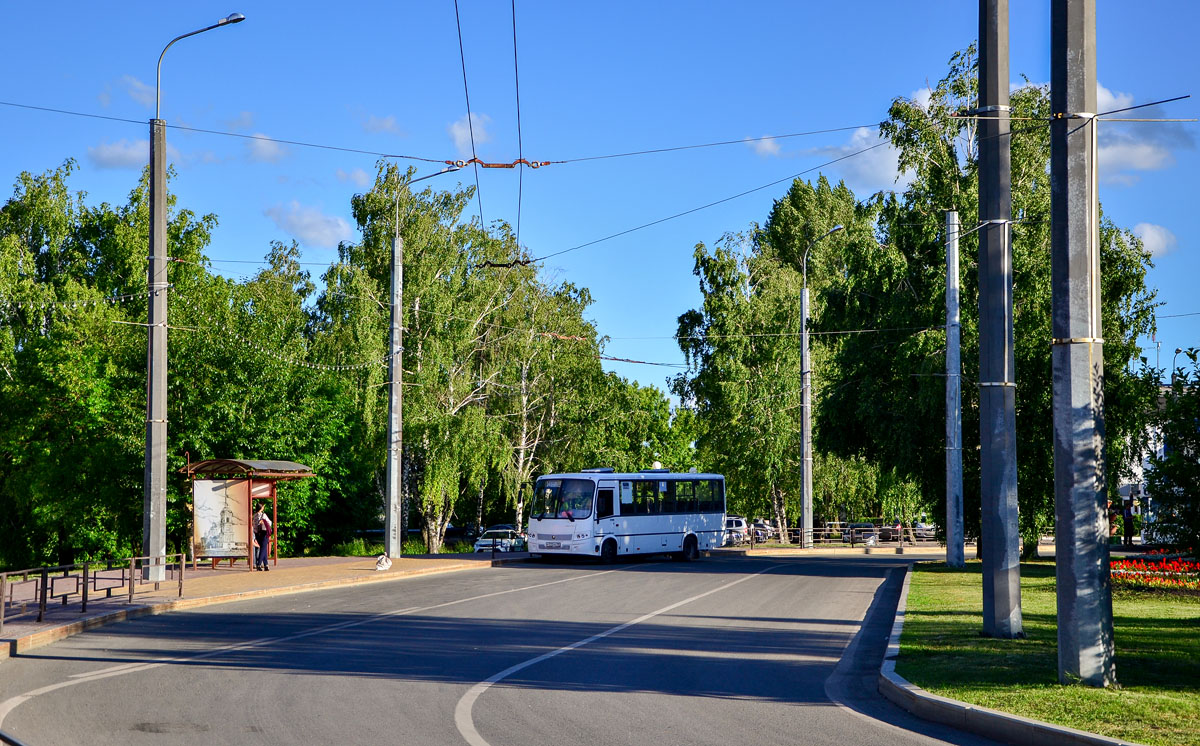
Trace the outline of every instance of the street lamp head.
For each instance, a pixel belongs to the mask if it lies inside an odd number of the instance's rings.
[[[844,226],[839,224],[835,226],[828,231],[826,235],[830,235],[844,229]]]
[[[1183,352],[1182,348],[1180,347],[1178,348],[1176,348],[1175,353],[1177,355]]]
[[[243,14],[235,12],[218,21],[218,25],[233,24],[238,23],[245,20],[245,16]]]

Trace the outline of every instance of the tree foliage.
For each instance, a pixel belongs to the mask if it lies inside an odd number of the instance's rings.
[[[1146,479],[1147,492],[1153,504],[1153,524],[1155,537],[1185,547],[1200,547],[1200,349],[1190,348],[1184,352],[1191,366],[1172,371],[1172,385],[1162,394],[1161,402],[1154,415],[1153,422],[1161,448],[1150,455]]]
[[[602,340],[584,315],[592,299],[585,288],[545,282],[529,265],[494,266],[526,257],[505,224],[487,228],[462,218],[471,191],[410,191],[411,174],[381,163],[374,186],[351,201],[362,240],[340,246],[337,259],[315,280],[301,265],[298,245],[268,245],[261,270],[241,280],[212,273],[205,252],[217,219],[178,208],[170,195],[168,237],[170,249],[169,468],[174,474],[190,460],[213,457],[289,459],[311,466],[317,478],[279,485],[279,544],[284,553],[316,552],[381,525],[385,473],[392,239],[398,229],[404,240],[404,494],[429,548],[438,551],[449,523],[522,518],[529,483],[539,473],[607,464],[626,469],[646,468],[656,458],[690,467],[694,419],[673,416],[664,394],[601,370]],[[145,173],[122,205],[88,205],[86,195],[69,191],[73,161],[44,175],[20,174],[13,195],[0,210],[0,564],[20,566],[137,554],[140,550],[143,497],[148,211]],[[191,515],[187,481],[175,476],[168,486],[168,541],[175,550],[187,548]]]
[[[979,535],[979,439],[978,380],[977,168],[975,120],[955,115],[974,107],[978,79],[974,46],[952,56],[948,75],[933,88],[927,104],[896,98],[881,131],[898,152],[899,165],[909,180],[901,192],[880,192],[861,202],[842,184],[795,182],[750,237],[695,253],[704,306],[680,317],[679,336],[693,370],[675,381],[675,390],[696,410],[702,424],[701,450],[724,462],[732,483],[759,496],[771,494],[775,480],[791,495],[799,478],[799,424],[786,416],[801,390],[797,347],[799,284],[810,288],[814,417],[814,507],[818,521],[931,514],[944,523],[945,210],[957,209],[960,223],[963,415],[967,531]],[[1012,135],[1013,257],[1020,527],[1026,546],[1036,551],[1037,538],[1052,527],[1054,503],[1050,357],[1050,262],[1049,97],[1046,88],[1026,84],[1011,95],[1013,117],[1033,122],[1016,126]],[[1150,258],[1137,238],[1103,218],[1101,225],[1101,284],[1105,349],[1106,477],[1112,494],[1135,458],[1155,388],[1150,376],[1135,372],[1138,337],[1153,331],[1153,293],[1144,286]],[[779,427],[767,437],[779,451],[748,448],[773,426]],[[778,406],[754,409],[753,402],[778,395]],[[845,229],[822,239],[837,224]]]
[[[830,283],[818,328],[895,330],[846,337],[832,349],[831,388],[819,411],[823,445],[842,455],[859,454],[917,482],[928,507],[940,518],[944,513],[944,380],[941,376],[944,346],[945,249],[944,209],[957,209],[961,226],[963,409],[965,497],[968,534],[979,533],[979,453],[969,445],[979,437],[978,380],[978,278],[977,189],[976,134],[971,119],[952,116],[975,105],[977,77],[974,47],[953,56],[949,75],[934,87],[927,105],[904,99],[894,101],[882,130],[899,152],[899,163],[913,178],[901,194],[876,194],[869,202],[876,211],[875,235],[844,243],[846,270]],[[1015,126],[1012,137],[1013,295],[1020,530],[1026,547],[1036,552],[1037,538],[1052,527],[1054,505],[1050,346],[1050,229],[1049,132],[1042,121],[1050,114],[1047,88],[1026,85],[1011,94],[1012,116],[1035,121]],[[1103,218],[1101,224],[1101,285],[1105,350],[1105,414],[1108,448],[1106,480],[1112,494],[1136,454],[1124,444],[1137,440],[1144,426],[1154,382],[1133,370],[1138,354],[1137,338],[1153,330],[1153,293],[1144,286],[1150,258],[1136,237]]]

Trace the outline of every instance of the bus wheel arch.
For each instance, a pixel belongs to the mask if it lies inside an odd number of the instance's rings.
[[[618,549],[616,541],[611,538],[607,538],[602,545],[600,554],[601,560],[604,564],[612,564],[616,562],[617,558]]]
[[[678,556],[681,561],[694,561],[700,557],[697,535],[693,534],[689,534],[683,538],[682,549]]]

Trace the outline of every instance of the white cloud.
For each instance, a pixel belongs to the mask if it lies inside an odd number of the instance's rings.
[[[1138,141],[1132,137],[1122,137],[1119,133],[1107,143],[1099,146],[1098,151],[1101,169],[1113,171],[1136,170],[1158,170],[1174,164],[1175,160],[1171,152],[1160,144]],[[1102,135],[1101,140],[1107,139]]]
[[[1143,222],[1135,225],[1131,231],[1142,240],[1145,249],[1154,257],[1160,257],[1172,251],[1177,245],[1177,238],[1173,232],[1163,226]]]
[[[1195,148],[1195,139],[1189,131],[1174,123],[1136,123],[1122,124],[1114,122],[1099,125],[1098,166],[1101,178],[1106,184],[1129,185],[1137,183],[1142,176],[1137,172],[1161,170],[1174,166],[1176,162],[1175,151]],[[1136,104],[1133,94],[1112,91],[1097,83],[1097,103],[1098,113],[1127,108]],[[1136,111],[1106,117],[1115,121],[1124,116],[1151,118],[1160,118],[1166,116],[1159,106],[1150,106]]]
[[[387,132],[397,134],[400,132],[395,115],[389,115],[385,117],[370,115],[362,125],[365,132],[372,133]]]
[[[356,168],[349,172],[339,168],[336,172],[337,179],[341,182],[351,182],[359,187],[366,188],[371,182],[371,176],[361,168]]]
[[[149,140],[131,141],[123,139],[118,142],[111,143],[103,142],[96,146],[91,146],[87,148],[88,159],[99,168],[106,169],[139,168],[147,165],[149,160]]]
[[[99,145],[87,147],[87,158],[97,167],[103,169],[141,169],[149,164],[149,140],[132,141],[124,139],[112,143],[102,141]],[[176,148],[167,144],[167,157],[169,162],[180,163],[186,160]]]
[[[155,89],[139,80],[133,76],[126,74],[120,80],[118,84],[134,101],[148,108],[152,108],[155,103],[156,94]]]
[[[318,207],[303,206],[294,200],[285,206],[281,203],[273,206],[264,211],[264,215],[271,218],[279,228],[305,245],[321,248],[333,248],[341,241],[350,239],[352,235],[350,225],[343,218],[324,214]]]
[[[242,110],[236,118],[229,120],[225,122],[227,128],[234,131],[245,130],[251,129],[254,125],[255,117],[253,112]]]
[[[1134,102],[1134,98],[1132,94],[1111,91],[1098,83],[1097,84],[1097,113],[1110,111],[1131,107]]]
[[[273,163],[278,162],[286,156],[287,152],[286,148],[280,143],[270,140],[268,135],[261,133],[253,133],[247,143],[247,157],[252,162],[264,162]]]
[[[911,176],[898,172],[898,151],[884,140],[874,128],[861,127],[855,130],[846,144],[814,149],[806,152],[829,159],[847,158],[821,170],[840,174],[850,188],[859,195],[877,191],[902,190],[911,182]]]
[[[745,141],[758,155],[766,157],[778,157],[781,152],[781,147],[777,139],[766,139],[746,138]]]
[[[472,154],[471,136],[472,128],[474,135],[474,142],[476,146],[489,141],[491,137],[486,128],[491,121],[489,115],[470,112],[470,122],[466,116],[448,126],[447,130],[451,136],[460,155],[466,157]]]
[[[927,86],[911,93],[909,99],[923,110],[927,110],[932,97],[932,93],[931,87]]]

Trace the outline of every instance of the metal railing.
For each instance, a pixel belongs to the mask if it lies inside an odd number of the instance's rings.
[[[831,547],[846,546],[850,547],[884,545],[909,546],[931,545],[937,543],[935,530],[931,527],[904,524],[897,530],[895,524],[885,525],[871,524],[832,523],[812,529],[809,539],[814,547]],[[804,546],[801,528],[788,528],[782,540],[777,530],[764,531],[751,529],[747,532],[740,532],[733,538],[727,530],[726,546],[747,545],[752,549],[757,546]]]
[[[48,605],[59,600],[62,607],[74,602],[80,603],[80,613],[87,613],[89,599],[103,593],[103,598],[112,598],[114,591],[124,591],[128,603],[132,603],[138,589],[152,584],[157,592],[164,581],[147,580],[154,567],[164,567],[164,575],[177,583],[179,597],[183,596],[185,554],[175,554],[156,557],[136,557],[101,563],[87,563],[35,568],[0,573],[0,634],[6,621],[37,613],[37,622],[43,622]]]
[[[27,746],[24,742],[0,730],[0,743],[6,744],[10,746]]]

